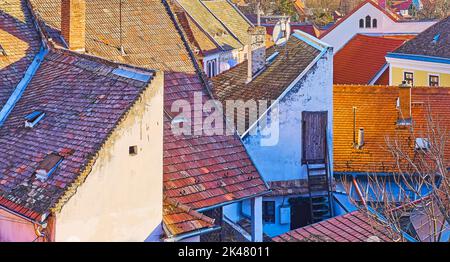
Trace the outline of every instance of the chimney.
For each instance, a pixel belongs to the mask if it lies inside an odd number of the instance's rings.
[[[398,123],[403,124],[407,124],[411,122],[411,117],[412,119],[411,112],[411,91],[412,89],[410,85],[406,84],[405,80],[399,87],[399,99],[398,103],[399,115]]]
[[[85,51],[85,35],[86,13],[86,0],[61,0],[61,33],[69,49],[73,51]]]
[[[247,83],[253,79],[254,75],[265,67],[266,61],[266,46],[265,42],[266,34],[266,28],[262,26],[257,26],[255,27],[251,27],[247,30],[250,37],[250,44],[247,48],[248,68],[248,72]]]

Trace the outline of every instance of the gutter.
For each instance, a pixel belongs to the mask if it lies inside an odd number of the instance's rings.
[[[270,192],[272,191],[270,190],[269,190],[253,195],[247,197],[229,201],[228,202],[224,202],[211,206],[198,209],[194,210],[198,212],[202,212],[217,208],[243,201],[258,197],[265,195]],[[262,180],[265,182],[265,181],[263,178]]]
[[[6,212],[18,217],[27,221],[35,225],[42,226],[46,223],[44,222],[38,222],[27,217],[6,207],[0,205],[0,209],[6,211]],[[42,220],[45,221],[46,219],[46,218]]]
[[[397,53],[391,53],[393,52],[386,54],[386,58],[393,58],[411,60],[425,62],[435,63],[450,64],[450,60],[449,58],[437,57],[422,55],[409,54]]]
[[[387,219],[383,216],[370,207],[367,207],[367,210],[371,213],[376,216],[378,220],[395,231],[400,234],[409,242],[418,242],[417,240],[408,234],[403,231],[393,227],[387,223]]]
[[[48,53],[48,49],[43,45],[38,53],[35,57],[31,64],[28,68],[24,76],[18,84],[6,103],[3,107],[0,112],[0,127],[2,126],[11,112],[18,101],[19,101],[25,90],[39,68],[47,53]]]
[[[202,229],[186,233],[169,237],[165,239],[164,238],[164,242],[178,242],[182,240],[204,234],[210,233],[218,230],[222,228],[219,226],[213,226],[215,227],[204,229]]]

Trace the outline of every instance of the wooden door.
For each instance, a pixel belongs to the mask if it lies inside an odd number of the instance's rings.
[[[311,213],[310,204],[308,199],[300,198],[292,198],[288,200],[291,208],[291,219],[290,230],[294,230],[308,225],[311,224]]]
[[[302,147],[302,162],[311,164],[318,163],[325,163],[326,159],[326,143],[327,117],[327,112],[306,112],[306,111],[302,113],[303,124],[302,127],[303,132],[302,136],[303,140]]]

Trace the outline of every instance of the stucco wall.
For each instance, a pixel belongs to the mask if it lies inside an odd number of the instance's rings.
[[[321,40],[334,47],[334,52],[338,51],[355,35],[359,33],[372,34],[417,34],[423,31],[435,23],[436,22],[395,22],[378,9],[369,3],[367,3],[330,32],[321,39]],[[377,19],[377,28],[359,28],[359,19],[365,19],[366,15],[370,15],[372,19]]]
[[[302,154],[302,111],[328,111],[328,121],[327,134],[330,163],[332,163],[333,149],[332,137],[333,117],[333,92],[332,88],[333,84],[332,67],[333,63],[332,52],[330,49],[317,63],[291,90],[279,103],[279,143],[273,146],[261,146],[261,135],[249,136],[244,137],[244,144],[261,174],[266,181],[277,181],[298,179],[302,179],[306,178],[306,166],[301,164]]]
[[[17,216],[10,213],[0,208],[0,242],[31,242],[36,240],[37,236],[34,229],[34,225],[30,222]]]
[[[119,126],[100,152],[92,170],[84,182],[56,216],[55,241],[144,241],[150,234],[162,222],[163,144],[163,73],[158,72],[156,77],[152,80],[151,85],[145,92],[142,98],[133,108],[128,116]],[[129,146],[138,145],[138,154],[133,156],[129,155]]]

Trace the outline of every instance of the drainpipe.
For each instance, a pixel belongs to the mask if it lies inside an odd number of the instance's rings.
[[[25,90],[37,71],[46,55],[48,53],[48,49],[43,45],[38,53],[35,57],[31,64],[26,71],[24,76],[16,87],[4,106],[2,108],[0,112],[0,127],[2,126],[11,112],[18,101],[19,101]]]
[[[364,198],[357,182],[355,177],[353,177],[352,180],[352,182],[355,188],[356,192],[358,195],[358,196],[362,202],[365,208],[366,207],[367,209],[367,204]]]

